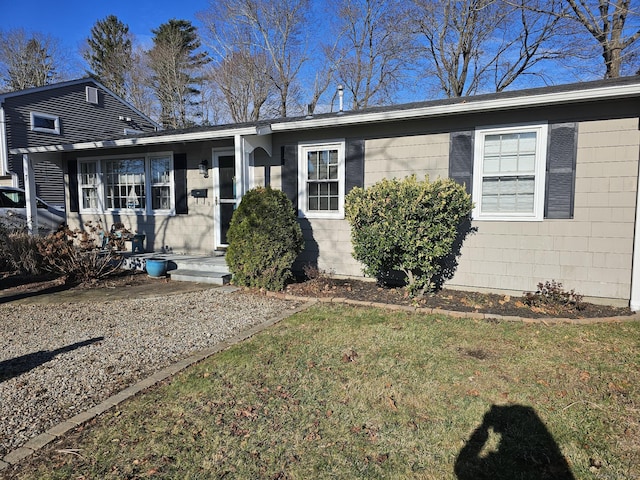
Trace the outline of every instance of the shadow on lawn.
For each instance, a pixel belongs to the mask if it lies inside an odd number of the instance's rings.
[[[76,343],[50,351],[40,351],[18,357],[0,362],[0,382],[5,381],[27,372],[50,361],[57,355],[78,349],[104,340],[104,337],[96,337],[91,339]]]
[[[575,480],[570,468],[554,439],[533,408],[521,405],[501,406],[494,405],[485,413],[482,424],[476,429],[460,452],[455,464],[455,473],[459,480],[505,479],[542,480],[548,479],[567,480]]]

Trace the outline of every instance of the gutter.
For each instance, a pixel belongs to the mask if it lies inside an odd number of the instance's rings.
[[[272,131],[286,131],[302,129],[352,125],[399,120],[406,120],[424,117],[432,117],[499,110],[511,110],[526,107],[547,106],[551,105],[610,99],[623,98],[640,95],[640,84],[632,84],[630,85],[602,87],[585,90],[545,93],[534,95],[475,101],[462,100],[453,104],[420,107],[402,110],[389,110],[381,112],[361,113],[338,116],[332,116],[314,119],[307,119],[287,122],[271,123]]]
[[[184,142],[190,142],[204,140],[213,140],[223,138],[232,138],[236,135],[258,135],[261,129],[255,125],[251,127],[235,128],[231,128],[215,131],[206,131],[174,134],[172,135],[161,135],[149,137],[133,137],[110,140],[84,142],[72,144],[44,146],[12,149],[9,153],[16,154],[58,152],[67,152],[81,150],[86,150],[153,145],[160,145],[169,143]]]

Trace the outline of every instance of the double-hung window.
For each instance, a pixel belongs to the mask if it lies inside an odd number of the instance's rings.
[[[78,184],[82,210],[95,213],[110,212],[124,212],[154,214],[172,214],[174,210],[173,160],[171,154],[155,154],[144,156],[125,158],[112,158],[83,160],[79,161]]]
[[[474,203],[473,217],[477,219],[500,220],[543,220],[547,129],[547,124],[536,125],[481,129],[476,130],[475,139],[473,199]]]
[[[79,183],[81,207],[84,210],[96,211],[99,209],[98,196],[98,188],[99,182],[96,162],[87,162],[79,164]]]
[[[310,218],[344,218],[345,164],[345,144],[343,140],[336,141],[299,144],[298,158],[300,159],[299,172],[300,197],[299,202],[301,215]]]

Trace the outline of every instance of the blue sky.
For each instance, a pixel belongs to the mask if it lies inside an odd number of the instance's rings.
[[[127,24],[139,42],[151,41],[151,30],[173,18],[190,20],[196,25],[195,13],[207,9],[210,0],[106,0],[101,1],[71,0],[54,1],[48,0],[0,0],[0,9],[2,20],[0,27],[4,30],[23,28],[28,32],[35,31],[50,35],[59,39],[64,47],[74,54],[83,42],[90,34],[90,30],[97,20],[101,20],[111,14],[116,15],[123,23]]]

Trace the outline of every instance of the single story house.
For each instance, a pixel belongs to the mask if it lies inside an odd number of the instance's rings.
[[[263,184],[282,189],[295,204],[307,245],[296,264],[312,263],[333,275],[362,277],[361,265],[353,259],[349,225],[344,216],[344,195],[355,186],[369,186],[382,179],[411,175],[454,178],[471,192],[475,206],[472,221],[475,233],[465,239],[455,274],[447,287],[517,294],[535,290],[538,282],[554,279],[589,298],[640,309],[640,218],[638,183],[640,152],[640,76],[615,79],[301,117],[139,135],[132,137],[17,149],[11,152],[60,163],[65,171],[68,219],[72,227],[97,218],[108,224],[118,221],[147,236],[146,249],[205,254],[226,246],[226,231],[233,211],[247,190]]]

